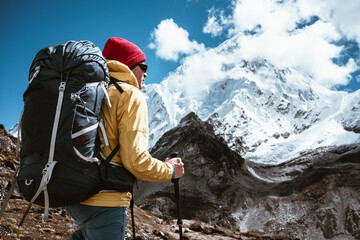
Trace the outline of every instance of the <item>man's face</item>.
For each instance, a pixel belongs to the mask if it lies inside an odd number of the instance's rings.
[[[134,74],[137,80],[139,87],[140,91],[142,89],[144,81],[147,76],[146,71],[145,73],[139,65],[138,65],[133,69],[132,70],[132,71]]]

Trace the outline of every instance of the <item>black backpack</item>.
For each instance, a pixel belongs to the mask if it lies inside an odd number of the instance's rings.
[[[29,85],[23,96],[24,102],[24,108],[21,120],[21,137],[22,144],[20,157],[21,159],[17,182],[20,193],[30,202],[28,209],[35,203],[45,207],[45,218],[46,220],[49,207],[58,207],[77,204],[101,190],[98,167],[99,161],[96,157],[99,151],[98,127],[101,123],[99,115],[109,79],[106,63],[99,48],[89,41],[69,41],[65,43],[46,47],[39,51],[32,63],[29,75]]]

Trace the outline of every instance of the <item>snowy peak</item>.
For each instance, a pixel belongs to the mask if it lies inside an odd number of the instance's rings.
[[[221,105],[215,109],[213,114],[208,118],[209,122],[215,126],[216,133],[223,136],[233,150],[244,154],[248,160],[271,163],[284,161],[296,156],[306,149],[330,145],[349,144],[359,140],[359,135],[344,130],[344,123],[353,126],[358,126],[358,120],[354,120],[354,114],[350,116],[346,108],[354,105],[350,94],[330,91],[316,86],[306,85],[302,79],[297,76],[297,72],[293,70],[281,76],[282,80],[274,75],[270,82],[259,82],[256,76],[249,76],[242,79],[229,80],[216,88],[225,95],[228,87],[234,90]],[[262,69],[262,79],[271,76],[271,72],[266,75]]]
[[[319,147],[360,142],[359,127],[359,97],[360,91],[351,94],[344,92],[332,91],[320,85],[310,76],[295,69],[289,68],[281,69],[272,64],[268,60],[258,59],[248,61],[237,57],[238,42],[236,36],[217,47],[202,54],[210,59],[217,57],[218,61],[212,68],[207,69],[211,74],[206,73],[203,69],[197,70],[202,73],[201,77],[192,66],[197,64],[187,61],[160,84],[146,86],[146,92],[149,109],[150,137],[150,146],[153,146],[165,131],[177,125],[182,117],[191,112],[195,112],[203,121],[207,121],[213,125],[216,134],[225,140],[232,149],[241,154],[248,160],[267,163],[279,163],[297,156],[304,151]]]

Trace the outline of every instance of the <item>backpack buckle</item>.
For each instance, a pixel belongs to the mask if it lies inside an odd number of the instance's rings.
[[[64,92],[66,86],[66,82],[61,82],[59,87],[59,91]]]

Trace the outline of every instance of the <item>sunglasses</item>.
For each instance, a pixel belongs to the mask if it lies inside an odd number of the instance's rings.
[[[143,62],[139,62],[141,63],[136,64],[129,69],[133,70],[136,66],[139,66],[144,73],[146,73],[148,66],[149,65]]]

